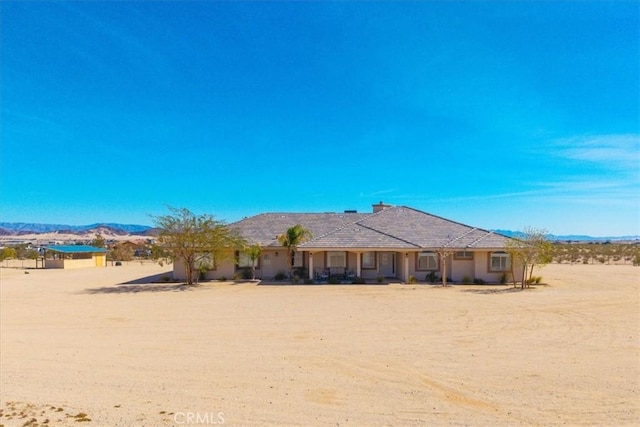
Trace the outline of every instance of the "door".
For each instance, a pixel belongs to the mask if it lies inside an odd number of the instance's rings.
[[[380,261],[379,270],[379,274],[384,277],[396,277],[395,261],[396,257],[394,252],[379,252]]]

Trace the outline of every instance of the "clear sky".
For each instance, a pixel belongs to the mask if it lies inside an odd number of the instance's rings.
[[[261,212],[369,211],[375,202],[405,205],[481,228],[518,230],[530,225],[557,234],[582,233],[596,236],[640,234],[640,5],[637,1],[531,1],[293,2],[167,1],[38,2],[1,1],[1,166],[0,221],[78,224],[101,222],[152,224],[151,215],[166,214],[165,206],[184,207],[231,222]]]

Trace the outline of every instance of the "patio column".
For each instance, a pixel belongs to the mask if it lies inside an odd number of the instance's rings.
[[[357,277],[361,277],[361,252],[356,252],[356,275]]]
[[[408,283],[409,277],[409,254],[407,253],[405,253],[404,260],[404,279],[405,283]]]
[[[309,252],[309,279],[314,279],[314,275],[313,260],[313,253]]]

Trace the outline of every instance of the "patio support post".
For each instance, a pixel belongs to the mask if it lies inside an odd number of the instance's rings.
[[[308,271],[309,277],[307,278],[311,279],[314,279],[314,275],[313,258],[313,253],[309,252],[309,273]]]
[[[409,277],[409,254],[407,253],[405,253],[404,262],[404,279],[405,283],[408,283]]]
[[[360,252],[356,252],[356,275],[357,277],[361,277],[361,254]]]

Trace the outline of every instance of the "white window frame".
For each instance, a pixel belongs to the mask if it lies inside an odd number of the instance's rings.
[[[424,251],[426,252],[421,252],[417,254],[416,261],[416,270],[421,271],[437,271],[439,264],[438,262],[439,258],[438,253],[430,251]],[[423,258],[427,259],[427,266],[421,266],[421,259]]]
[[[240,268],[249,268],[253,267],[253,263],[251,259],[247,253],[240,251],[238,253],[237,263],[237,267]],[[256,259],[256,263],[255,265],[257,269],[259,265],[259,259]]]
[[[510,271],[511,267],[511,259],[510,255],[506,252],[491,252],[489,259],[489,272],[501,272]]]
[[[362,259],[361,268],[364,269],[376,269],[377,264],[376,261],[377,256],[376,252],[371,251],[373,252],[363,252],[362,255]]]
[[[347,268],[347,257],[345,251],[327,251],[327,268]]]
[[[474,258],[474,253],[471,251],[456,251],[454,254],[454,259],[457,260],[473,260]]]

